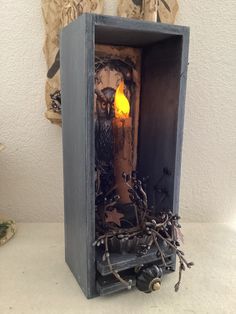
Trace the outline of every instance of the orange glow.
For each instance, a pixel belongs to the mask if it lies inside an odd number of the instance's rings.
[[[124,93],[124,81],[121,81],[116,91],[115,96],[115,103],[114,101],[115,109],[115,116],[116,118],[125,119],[129,118],[130,109],[130,105],[128,100]]]

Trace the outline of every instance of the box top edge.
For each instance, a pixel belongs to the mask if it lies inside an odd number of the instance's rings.
[[[116,16],[103,15],[91,13],[84,13],[77,18],[66,26],[62,28],[62,32],[67,29],[72,25],[77,24],[79,20],[84,23],[91,23],[98,26],[106,26],[110,27],[123,29],[127,28],[136,30],[145,31],[162,32],[167,34],[180,35],[184,36],[190,34],[190,28],[187,26],[178,25],[170,24],[140,20],[132,19]]]
[[[185,26],[172,24],[162,23],[149,21],[136,19],[132,19],[118,16],[103,15],[91,13],[83,13],[81,16],[83,15],[89,17],[87,18],[91,17],[96,25],[102,25],[106,26],[112,25],[110,26],[124,28],[126,27],[126,25],[132,28],[139,28],[143,27],[144,29],[142,30],[159,31],[168,32],[170,33],[184,35],[185,33],[189,33],[190,29],[190,27],[189,26]],[[121,25],[118,25],[120,21]]]

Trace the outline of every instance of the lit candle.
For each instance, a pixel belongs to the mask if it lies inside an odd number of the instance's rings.
[[[128,189],[122,177],[122,173],[124,172],[128,174],[132,172],[132,119],[129,114],[130,114],[130,105],[128,100],[124,93],[124,81],[121,81],[116,91],[115,96],[114,106],[115,110],[115,117],[113,120],[114,146],[114,170],[115,178],[117,189],[117,193],[119,194],[121,203],[129,203],[130,201]]]

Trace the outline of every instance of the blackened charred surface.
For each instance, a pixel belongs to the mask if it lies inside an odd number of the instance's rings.
[[[140,110],[139,132],[138,155],[138,166],[137,171],[142,176],[149,176],[148,194],[148,198],[151,204],[153,204],[156,212],[162,209],[169,208],[173,208],[174,183],[175,171],[175,163],[176,153],[180,148],[176,147],[177,127],[179,96],[182,43],[182,36],[169,39],[148,47],[143,50],[142,86]],[[163,175],[163,168],[168,169],[168,175]],[[160,176],[163,179],[159,180]]]

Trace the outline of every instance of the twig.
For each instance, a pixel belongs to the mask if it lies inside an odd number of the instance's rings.
[[[123,284],[129,289],[131,284],[130,282],[123,279],[116,270],[113,269],[110,259],[110,256],[108,246],[108,237],[105,237],[105,256],[110,270],[113,275]]]
[[[166,268],[167,266],[164,256],[164,255],[156,238],[154,234],[153,233],[153,238],[156,245],[158,249],[158,250],[160,253],[161,258],[163,263]]]
[[[179,277],[178,282],[175,284],[174,289],[175,287],[175,292],[178,292],[181,282],[182,276],[182,271],[186,270],[185,269],[185,267],[182,261],[180,259],[179,272]]]

